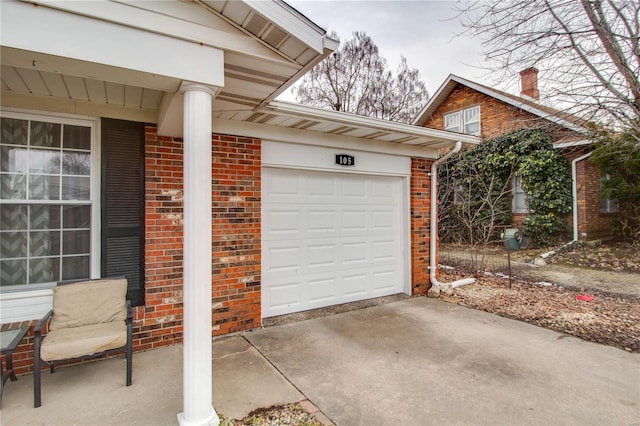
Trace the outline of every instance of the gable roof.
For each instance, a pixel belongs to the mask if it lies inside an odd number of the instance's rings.
[[[491,97],[510,105],[528,112],[539,117],[579,133],[583,134],[587,134],[586,121],[575,116],[541,104],[530,98],[518,96],[477,83],[452,74],[450,74],[446,80],[429,100],[414,122],[415,125],[424,126],[427,121],[444,101],[458,85],[463,85]]]

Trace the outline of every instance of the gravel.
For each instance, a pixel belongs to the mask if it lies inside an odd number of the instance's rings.
[[[317,421],[313,415],[308,412],[298,403],[284,405],[278,405],[266,408],[259,408],[250,413],[243,420],[222,420],[220,426],[323,426],[321,422]]]

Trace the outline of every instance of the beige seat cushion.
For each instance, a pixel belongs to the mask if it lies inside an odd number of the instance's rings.
[[[124,322],[126,318],[126,303],[127,279],[107,279],[81,282],[59,286],[53,288],[53,315],[50,325],[50,330],[55,330],[74,327],[118,321]]]
[[[124,321],[117,321],[117,322],[97,324],[80,327],[75,327],[53,330],[46,334],[41,346],[41,358],[45,361],[50,361],[68,359],[92,354],[124,346],[127,341],[127,328]]]

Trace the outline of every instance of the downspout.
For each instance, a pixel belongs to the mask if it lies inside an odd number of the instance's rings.
[[[577,163],[591,156],[592,152],[588,153],[576,158],[571,162],[572,184],[572,210],[573,232],[573,240],[568,243],[564,244],[559,248],[542,254],[536,259],[535,263],[539,265],[545,265],[546,263],[545,259],[556,254],[558,250],[571,246],[579,241],[578,211],[577,194]]]
[[[438,297],[441,290],[448,294],[452,294],[453,289],[465,285],[475,283],[475,278],[470,278],[458,280],[451,283],[442,283],[437,280],[436,275],[438,266],[436,257],[437,239],[437,188],[438,166],[443,163],[449,158],[460,151],[462,146],[462,142],[457,141],[453,149],[440,158],[433,162],[431,166],[430,222],[430,264],[429,266],[431,287],[428,292],[428,297]]]

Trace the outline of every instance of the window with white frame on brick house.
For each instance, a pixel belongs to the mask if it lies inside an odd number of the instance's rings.
[[[601,198],[600,207],[600,213],[614,213],[618,212],[618,204],[617,200],[613,199]],[[601,177],[600,182],[601,185],[606,181],[610,180],[613,177],[609,174],[605,174],[605,175]]]
[[[476,106],[468,108],[462,110],[450,113],[444,114],[443,118],[444,122],[444,130],[473,135],[480,135],[480,106]]]
[[[528,213],[527,198],[527,194],[523,189],[521,183],[521,177],[516,175],[513,179],[512,188],[513,188],[512,199],[512,213]]]
[[[462,185],[456,185],[454,189],[454,195],[453,204],[459,206],[460,206],[464,205],[464,201],[466,196],[466,192],[464,186]]]
[[[1,121],[0,152],[0,291],[35,289],[52,286],[56,281],[90,277],[92,251],[91,234],[93,201],[91,183],[95,168],[92,163],[92,146],[94,135],[93,121],[54,119],[49,117],[3,114]]]
[[[101,144],[97,143],[97,121],[2,111],[0,133],[0,292],[25,292],[50,288],[60,281],[106,276],[126,276],[128,283],[128,297],[134,305],[143,304],[143,179],[142,152],[144,132],[142,123],[102,119]],[[103,147],[100,156],[96,154],[99,145]]]

